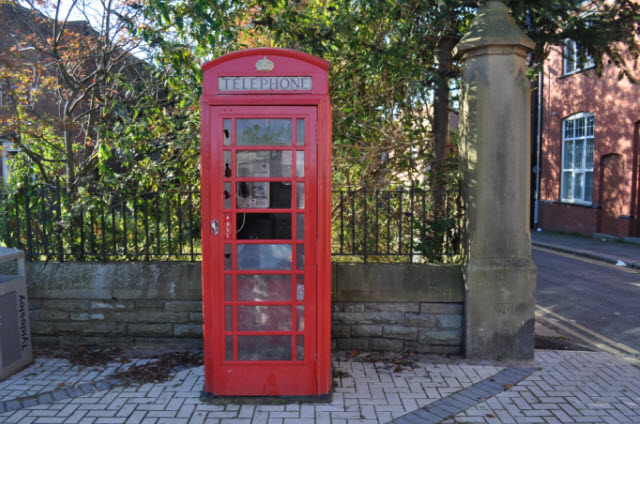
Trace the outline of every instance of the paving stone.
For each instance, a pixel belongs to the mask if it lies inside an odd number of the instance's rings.
[[[235,418],[237,417],[237,413],[235,412],[208,412],[207,417],[208,418]],[[200,412],[195,412],[194,415],[198,413]]]
[[[597,424],[604,423],[603,419],[601,417],[597,416],[578,416],[574,417],[574,419],[577,423],[590,424]]]
[[[394,418],[399,417],[407,413],[403,408],[396,406],[389,405],[387,406],[375,406],[376,413],[379,415],[382,413],[390,414]]]
[[[177,418],[176,416],[176,412],[174,411],[170,411],[163,410],[159,411],[151,411],[147,412],[147,414],[145,418]],[[183,417],[185,422],[187,417]]]
[[[447,416],[455,415],[463,411],[458,407],[448,402],[447,398],[438,401],[436,405],[429,406],[429,411],[435,411],[436,407],[439,410],[447,412]]]
[[[439,416],[434,414],[427,411],[423,409],[419,409],[412,413],[419,417],[422,421],[421,423],[438,423],[443,419]]]
[[[124,405],[117,411],[116,416],[119,417],[123,417],[127,418],[128,417],[135,411],[136,406],[131,404],[126,404],[128,405]]]
[[[624,415],[618,411],[616,410],[608,410],[608,413],[616,419],[621,423],[626,424],[634,423],[630,418],[630,417]]]
[[[317,413],[318,412],[341,412],[345,409],[341,406],[337,406],[329,404],[322,404],[320,405],[316,405],[315,409]]]
[[[20,409],[22,406],[21,402],[18,400],[11,400],[6,402],[5,401],[6,411],[12,411]]]
[[[221,419],[220,422],[222,424],[249,424],[251,423],[251,419],[245,418],[231,418],[227,419]]]
[[[447,397],[445,401],[450,405],[458,409],[458,411],[463,411],[477,403],[469,400],[464,401],[464,397],[458,396],[456,397],[454,393],[454,395]]]
[[[82,384],[77,387],[78,391],[79,389],[83,394],[87,394],[94,393],[96,390],[94,386],[90,384]]]
[[[125,423],[130,424],[137,424],[142,423],[143,420],[147,413],[146,411],[134,411],[127,419]]]
[[[487,420],[483,417],[477,416],[465,416],[461,415],[454,418],[455,422],[452,419],[452,423],[462,423],[481,424],[486,424]]]
[[[336,420],[343,419],[360,419],[361,417],[360,412],[332,412],[331,415],[331,419],[334,424]],[[271,414],[270,417],[271,419]]]
[[[298,412],[270,412],[269,415],[269,419],[276,418],[300,418],[300,416]],[[358,411],[358,415],[360,415],[359,410]]]
[[[532,409],[532,406],[528,402],[521,398],[514,398],[513,401],[514,403],[521,411],[530,410]]]
[[[197,404],[196,407],[196,411],[210,412],[211,411],[224,411],[224,406],[219,405]]]
[[[516,420],[509,414],[507,410],[495,410],[495,412],[498,417],[502,423],[509,424],[515,424]]]
[[[284,412],[284,408],[286,408],[282,405],[258,405],[257,407],[257,411],[260,412]]]
[[[520,424],[546,424],[547,422],[541,417],[518,417],[514,419],[516,420],[516,422]]]
[[[182,406],[177,414],[175,414],[176,418],[189,418],[192,414],[196,406],[191,404],[187,404]]]
[[[461,396],[467,397],[468,398],[475,403],[482,401],[486,399],[486,396],[479,393],[477,393],[481,391],[479,390],[474,389],[474,385],[466,389],[462,390],[458,393]]]
[[[635,413],[632,410],[622,403],[616,403],[611,405],[624,415],[632,416]]]
[[[378,423],[383,424],[389,423],[393,420],[391,419],[393,418],[389,412],[377,412]]]
[[[435,415],[443,419],[453,416],[453,412],[439,408],[439,406],[431,405],[430,405],[426,411]],[[458,413],[460,412],[455,412]]]
[[[298,419],[284,419],[284,423],[287,424],[313,424],[315,419],[311,418],[300,418]],[[375,423],[379,423],[377,422],[372,422]]]
[[[138,410],[149,411],[161,411],[165,410],[166,405],[162,404],[139,404],[137,407]]]
[[[97,424],[121,424],[125,423],[126,419],[127,418],[105,417],[97,417],[94,423]]]
[[[64,422],[65,418],[63,417],[39,417],[35,419],[34,424],[60,424]]]
[[[36,399],[34,398],[23,398],[21,401],[22,407],[25,408],[29,408],[38,405],[38,403]]]
[[[568,404],[564,404],[558,403],[559,407],[566,412],[566,414],[573,418],[580,416],[580,413],[572,406]]]
[[[403,417],[399,417],[393,420],[392,423],[399,424],[408,424],[419,423],[417,422],[413,422],[408,418],[405,416],[401,416]]]
[[[537,403],[538,399],[529,391],[523,391],[522,393],[521,391],[521,396],[524,400],[530,404]]]
[[[476,385],[485,390],[491,396],[504,391],[504,387],[498,381],[494,381],[485,380]]]
[[[412,411],[418,409],[419,407],[418,403],[413,399],[401,399],[404,409],[408,411]]]
[[[108,409],[119,409],[126,404],[126,398],[117,397],[113,399],[113,401],[108,405]]]
[[[435,423],[447,418],[446,423],[570,423],[574,421],[600,423],[640,423],[640,375],[637,369],[610,355],[599,352],[567,352],[537,351],[536,368],[512,367],[502,368],[489,365],[472,365],[468,361],[440,363],[419,361],[417,368],[394,372],[382,363],[336,362],[335,366],[351,376],[342,378],[331,403],[274,405],[209,405],[200,401],[203,386],[204,367],[184,369],[170,382],[126,387],[105,379],[119,364],[109,365],[98,370],[74,367],[67,362],[54,359],[39,361],[0,385],[0,407],[0,423],[30,422],[45,418],[56,418],[68,423],[89,423],[101,418],[130,423],[155,422],[167,416],[170,423],[237,421],[259,423],[288,421],[306,423],[386,423],[405,416],[416,421]],[[66,392],[68,399],[56,400],[57,392]],[[41,405],[31,405],[29,398],[40,401]],[[88,382],[94,382],[94,390],[87,390]],[[25,375],[33,367],[37,375]],[[28,410],[16,410],[29,404]],[[184,418],[172,418],[181,412]],[[70,385],[60,389],[59,383]],[[514,385],[505,391],[504,385]]]
[[[253,416],[255,409],[255,405],[242,405],[238,413],[238,418],[246,418],[251,419]]]

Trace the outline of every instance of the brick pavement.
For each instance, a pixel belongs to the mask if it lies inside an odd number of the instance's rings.
[[[525,366],[512,366],[437,357],[417,357],[415,368],[398,367],[394,364],[362,362],[353,359],[334,361],[335,387],[332,401],[328,403],[293,403],[281,405],[255,404],[212,404],[200,399],[204,383],[204,367],[195,367],[180,371],[169,382],[131,386],[111,385],[65,398],[54,398],[60,389],[82,389],[83,385],[104,385],[104,381],[118,365],[110,364],[104,367],[73,367],[64,360],[40,358],[30,367],[0,383],[0,423],[277,423],[440,423],[640,423],[640,369],[607,353],[599,352],[537,351],[535,362]],[[26,402],[30,395],[43,401]]]
[[[536,351],[536,361],[544,367],[507,390],[455,416],[445,423],[551,423],[575,423],[640,424],[640,369],[606,352],[543,351]]]

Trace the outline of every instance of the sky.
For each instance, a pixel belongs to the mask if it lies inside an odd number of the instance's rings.
[[[76,0],[76,8],[73,9],[71,13],[70,20],[86,20],[87,18],[82,14],[83,12],[87,13],[88,19],[94,28],[99,29],[100,25],[100,20],[103,10],[101,1],[91,0]],[[62,16],[67,13],[74,3],[72,0],[59,0]]]

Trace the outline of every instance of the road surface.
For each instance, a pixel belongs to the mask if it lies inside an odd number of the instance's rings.
[[[607,350],[612,353],[634,357],[640,361],[640,270],[634,270],[539,248],[534,246],[532,252],[533,261],[538,267],[536,320],[540,323],[553,328],[568,338],[572,338],[595,349]]]

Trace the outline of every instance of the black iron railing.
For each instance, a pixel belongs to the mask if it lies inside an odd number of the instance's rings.
[[[115,190],[85,195],[75,195],[58,185],[37,184],[26,186],[14,192],[0,195],[0,240],[7,246],[25,250],[28,260],[85,261],[110,261],[199,260],[201,251],[200,234],[200,191],[191,190],[122,193]]]
[[[77,261],[197,261],[201,260],[200,215],[200,193],[198,188],[147,192],[129,192],[109,191],[85,195],[75,194],[58,185],[35,184],[25,186],[12,192],[0,194],[0,244],[24,250],[29,260]],[[373,188],[365,186],[334,187],[332,202],[332,254],[335,261],[378,262],[425,262],[448,263],[457,261],[460,251],[460,206],[458,190],[436,192],[413,185],[384,188]]]
[[[409,186],[396,186],[384,188],[373,188],[366,185],[337,188],[333,191],[332,208],[333,223],[332,240],[332,253],[336,260],[374,262],[419,262],[448,263],[457,261],[460,254],[460,229],[461,209],[458,190],[444,191],[434,191],[413,184]]]

